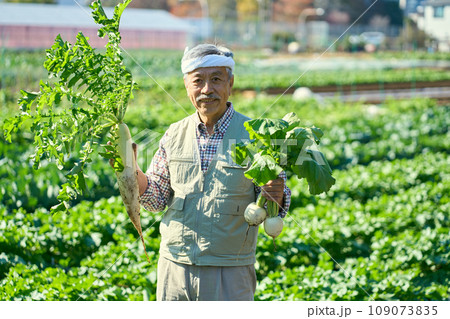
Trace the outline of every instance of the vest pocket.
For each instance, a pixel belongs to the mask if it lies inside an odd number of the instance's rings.
[[[222,166],[222,172],[217,174],[223,174],[223,176],[220,176],[220,180],[222,180],[222,184],[221,191],[226,194],[238,194],[242,193],[247,192],[253,188],[254,186],[252,181],[245,177],[244,173],[249,167],[242,167],[242,166],[226,164],[224,163]]]
[[[180,195],[174,195],[173,199],[169,202],[168,208],[162,219],[160,224],[160,228],[161,238],[164,244],[171,253],[176,255],[184,252],[185,245],[183,240],[184,230],[185,215],[183,211],[185,199],[185,195],[184,194]]]
[[[184,195],[174,195],[174,196],[168,208],[169,209],[182,211],[184,206],[185,198],[186,195],[182,194]]]
[[[248,224],[245,222],[243,214],[248,204],[248,201],[231,199],[217,198],[215,200],[213,218],[213,223],[211,241],[211,250],[214,255],[228,255],[244,257],[253,252],[256,244],[256,239],[257,227],[250,227],[248,235],[246,239],[246,235]]]
[[[169,160],[169,172],[170,176],[171,184],[187,193],[198,189],[201,173],[200,161],[195,161],[191,156],[185,155],[187,156],[183,156],[171,157]]]

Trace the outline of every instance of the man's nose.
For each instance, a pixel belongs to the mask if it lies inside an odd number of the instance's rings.
[[[205,80],[204,85],[202,88],[201,93],[206,94],[211,94],[212,92],[212,86],[210,82],[211,81],[206,81]]]

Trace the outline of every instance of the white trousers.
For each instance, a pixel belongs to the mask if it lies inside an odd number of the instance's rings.
[[[256,287],[256,275],[254,265],[240,266],[200,266],[176,263],[160,256],[158,263],[157,282],[157,301],[171,301],[175,300],[194,301],[253,301]]]

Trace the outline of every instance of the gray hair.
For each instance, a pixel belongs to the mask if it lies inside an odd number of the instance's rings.
[[[208,55],[221,55],[233,58],[234,55],[232,51],[225,47],[212,44],[204,43],[206,44],[200,44],[190,49],[186,48],[183,56],[182,61],[193,59],[201,58]],[[229,79],[233,76],[232,70],[227,67]]]

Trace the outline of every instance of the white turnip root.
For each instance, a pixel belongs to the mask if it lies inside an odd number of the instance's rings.
[[[257,203],[253,202],[248,205],[244,213],[244,217],[249,226],[257,226],[259,225],[266,219],[267,215],[266,211],[264,207],[260,207]]]
[[[281,234],[283,227],[283,221],[281,217],[279,216],[274,216],[276,217],[271,217],[266,219],[264,222],[264,229],[267,234],[273,238],[275,238]]]
[[[283,222],[282,218],[278,215],[279,208],[277,203],[273,201],[268,201],[267,205],[267,209],[269,216],[264,222],[264,228],[266,233],[274,239],[278,236],[279,236],[282,231],[283,227]]]
[[[248,225],[244,240],[240,250],[239,249],[238,257],[240,253],[246,242],[251,225],[252,226],[257,226],[261,224],[267,217],[267,213],[264,207],[266,200],[267,199],[260,194],[259,195],[256,202],[253,202],[248,205],[244,212],[244,218]]]
[[[127,213],[138,233],[143,244],[145,253],[150,264],[150,260],[147,254],[143,237],[140,219],[139,187],[137,177],[137,166],[132,144],[131,136],[127,124],[121,123],[118,128],[118,152],[124,167],[123,172],[116,171],[116,174],[118,181],[119,190],[126,208]]]

